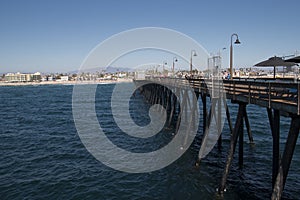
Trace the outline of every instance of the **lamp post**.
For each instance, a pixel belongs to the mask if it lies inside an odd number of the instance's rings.
[[[162,66],[163,68],[162,74],[165,75],[165,65],[167,65],[167,61],[164,61]]]
[[[237,37],[236,38],[236,42],[235,40],[234,44],[240,44],[240,42],[238,38],[238,35],[235,33],[234,32],[231,36],[231,40],[230,51],[230,78],[232,81],[233,77],[233,46],[232,44],[233,36]]]
[[[157,66],[156,64],[155,71],[156,76],[160,75],[159,74],[159,70],[158,70],[160,66],[161,68],[161,65],[159,63]]]
[[[192,74],[192,58],[193,56],[197,56],[196,51],[194,50],[191,51],[190,64],[190,74]]]
[[[172,74],[174,75],[175,61],[176,63],[178,61],[176,57],[173,57],[173,61],[172,70]]]
[[[226,47],[221,48],[223,49],[219,49],[219,53],[218,51],[220,59],[222,62],[222,51],[226,50]],[[222,63],[220,63],[220,70],[222,66]]]

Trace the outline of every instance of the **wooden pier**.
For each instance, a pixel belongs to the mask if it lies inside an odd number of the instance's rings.
[[[188,86],[194,90],[197,98],[201,97],[203,113],[203,142],[207,136],[207,129],[210,125],[212,117],[215,112],[214,107],[223,103],[226,110],[226,116],[231,134],[230,146],[222,178],[217,192],[222,195],[225,190],[227,180],[238,140],[239,140],[239,166],[243,167],[244,121],[250,143],[253,143],[253,138],[247,112],[247,105],[252,104],[266,108],[273,140],[272,173],[272,184],[273,188],[272,199],[281,199],[282,194],[294,152],[300,128],[300,81],[288,82],[271,80],[249,79],[227,80],[221,80],[215,81],[211,79],[186,79],[164,78],[152,78],[147,80],[134,80],[138,88],[139,82],[143,82],[156,83],[155,87],[151,86],[147,87],[143,86],[142,90],[144,95],[148,98],[152,99],[151,103],[159,103],[168,107],[168,117],[169,125],[174,119],[174,114],[178,103],[175,96],[170,93],[165,86],[171,85],[180,88]],[[283,153],[280,153],[279,147],[280,129],[280,116],[291,117],[291,123]],[[224,99],[229,99],[233,103],[238,104],[239,107],[235,124],[232,125],[229,109]],[[213,91],[216,87],[220,91],[224,91],[224,98],[217,95],[215,97]],[[222,146],[222,138],[220,134],[218,142],[218,147]],[[211,99],[210,108],[207,108],[207,96]],[[215,120],[220,124],[220,115]],[[178,118],[176,123],[180,123],[180,118]],[[196,164],[199,164],[199,159]]]

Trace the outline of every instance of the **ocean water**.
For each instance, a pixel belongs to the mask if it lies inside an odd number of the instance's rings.
[[[180,158],[170,165],[160,170],[148,173],[140,173],[134,174],[117,171],[106,166],[92,156],[81,142],[76,129],[72,113],[72,85],[43,85],[39,86],[0,86],[0,199],[114,199],[221,199],[215,192],[221,179],[229,145],[229,135],[228,124],[225,123],[223,131],[223,146],[220,152],[216,147],[202,161],[199,168],[194,165],[198,154],[202,133],[201,120],[196,138],[188,150]],[[269,199],[271,194],[272,158],[272,139],[266,109],[250,104],[247,108],[255,145],[250,145],[245,133],[244,156],[244,169],[238,169],[237,152],[228,178],[224,199]],[[109,138],[117,145],[125,149],[136,152],[151,151],[167,144],[172,138],[172,130],[165,130],[156,137],[144,140],[127,137],[117,126],[112,116],[110,102],[114,84],[97,85],[95,110],[101,126]],[[283,196],[283,199],[300,199],[300,176],[299,172],[300,160],[300,141],[298,140]],[[141,126],[150,122],[147,114],[149,105],[138,92],[130,101],[130,113],[135,122]],[[283,151],[285,141],[289,127],[290,119],[281,117],[281,150]],[[233,123],[237,110],[237,106],[229,103],[228,101]]]

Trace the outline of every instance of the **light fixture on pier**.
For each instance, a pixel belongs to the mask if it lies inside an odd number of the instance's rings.
[[[197,54],[195,50],[191,50],[190,64],[190,74],[192,74],[192,58],[193,56],[197,56]]]
[[[236,38],[236,42],[235,40],[234,44],[241,44],[241,42],[240,42],[237,34],[235,33],[234,32],[231,36],[231,40],[230,51],[230,78],[232,81],[233,77],[233,46],[232,44],[233,36],[237,37]]]
[[[165,65],[167,65],[167,61],[164,61],[162,65],[163,69],[162,74],[166,73],[165,72]]]
[[[175,63],[176,62],[179,60],[175,57],[173,57],[173,63],[172,68],[172,72],[174,75]]]

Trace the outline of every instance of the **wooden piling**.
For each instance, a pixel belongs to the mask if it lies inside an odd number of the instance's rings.
[[[169,118],[168,125],[170,127],[174,118],[174,115],[176,111],[177,99],[176,95],[172,94],[171,97],[172,102],[171,105],[171,109]]]
[[[206,94],[202,93],[201,94],[202,103],[203,115],[203,134],[205,133],[207,124],[207,98]]]
[[[220,185],[218,189],[218,193],[221,194],[223,194],[225,187],[227,179],[229,172],[230,167],[232,163],[233,158],[236,146],[237,140],[240,134],[240,127],[241,127],[243,122],[244,108],[248,104],[240,102],[239,103],[239,107],[238,114],[236,120],[235,126],[233,130],[233,134],[231,136],[230,148],[229,151],[226,164],[224,170]]]
[[[244,130],[243,121],[242,121],[239,127],[239,134],[238,132],[239,136],[239,168],[242,169],[243,167],[243,154],[244,146],[243,148],[244,144]],[[242,112],[244,112],[243,114],[245,117],[245,110]],[[243,107],[243,109],[247,108],[245,107],[247,106]]]
[[[217,116],[217,128],[219,137],[218,140],[218,149],[221,150],[222,146],[222,136],[221,131],[222,131],[221,127],[222,129],[221,122],[221,111],[222,113],[221,106],[222,102],[221,99],[222,99],[220,95],[218,99],[217,98],[218,104],[218,112],[216,118]]]
[[[253,138],[250,125],[247,112],[246,107],[244,107],[244,119],[246,127],[249,140],[250,143],[253,144],[254,144]]]
[[[216,104],[216,101],[213,99],[211,103],[211,109],[209,111],[207,119],[207,122],[205,126],[205,131],[202,138],[200,151],[199,152],[198,157],[196,162],[196,166],[200,166],[199,165],[201,161],[201,157],[203,153],[202,151],[206,148],[202,148],[205,146],[206,146],[208,134],[209,134],[209,127],[211,123],[211,121],[213,117],[214,108]]]
[[[292,118],[290,127],[283,155],[281,160],[279,169],[274,186],[273,192],[272,195],[272,199],[277,199],[281,197],[282,196],[282,192],[284,189],[288,173],[292,159],[299,134],[300,126],[300,115],[296,115],[291,117]]]
[[[272,188],[274,188],[274,186],[278,172],[279,168],[280,152],[280,140],[279,142],[280,134],[280,114],[278,110],[274,110],[274,114],[272,113],[272,109],[268,108],[267,107],[268,119],[269,117],[270,126],[272,134],[273,140],[273,149],[272,168]]]
[[[226,116],[228,123],[230,131],[230,135],[232,135],[233,131],[232,123],[230,115],[229,109],[227,105],[226,100],[227,99],[223,98],[223,103],[225,107],[226,111]]]
[[[284,152],[282,158],[282,162],[281,162],[283,173],[283,190],[284,188],[284,187],[288,173],[290,166],[292,158],[296,144],[298,138],[300,125],[300,117],[299,115],[297,116],[292,116],[292,118],[289,132],[285,147]]]

